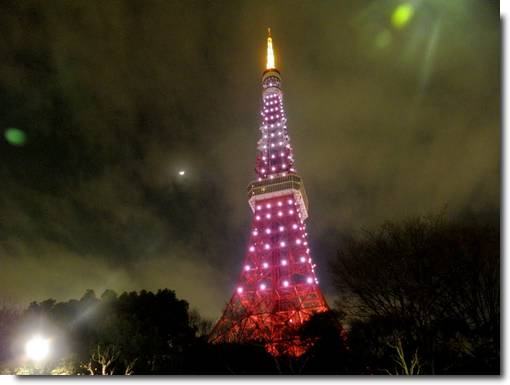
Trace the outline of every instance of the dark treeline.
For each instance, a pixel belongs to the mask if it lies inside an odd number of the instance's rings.
[[[59,302],[51,299],[32,304],[21,312],[6,308],[0,309],[0,367],[3,373],[39,373],[97,375],[102,374],[283,374],[498,374],[500,370],[500,259],[499,226],[471,220],[449,221],[442,217],[416,219],[397,224],[386,224],[380,228],[342,241],[342,246],[330,267],[339,298],[335,311],[316,315],[299,331],[302,337],[316,342],[301,358],[273,357],[257,344],[210,345],[206,340],[212,322],[203,319],[172,291],[167,289],[154,293],[145,291],[117,294],[109,289],[98,297],[89,289],[81,299]],[[52,356],[42,368],[22,360],[24,339],[36,330],[52,337]]]
[[[500,373],[500,246],[499,224],[465,217],[462,221],[448,221],[442,216],[412,220],[399,224],[387,223],[375,232],[368,232],[357,238],[348,239],[331,265],[331,271],[340,298],[339,303],[350,326],[349,343],[355,371],[380,372],[383,368],[391,373],[428,374],[479,374]]]

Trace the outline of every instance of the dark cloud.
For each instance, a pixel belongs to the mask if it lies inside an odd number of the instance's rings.
[[[35,1],[3,2],[0,8],[0,129],[21,128],[27,135],[23,147],[0,141],[0,290],[5,301],[24,301],[52,296],[61,299],[80,296],[86,288],[118,290],[172,288],[209,316],[216,317],[229,296],[241,266],[250,216],[244,188],[253,176],[266,26],[271,25],[284,82],[285,103],[299,171],[305,179],[311,206],[310,230],[312,249],[319,262],[319,272],[328,291],[326,261],[340,243],[342,234],[379,224],[384,220],[437,212],[447,206],[450,213],[499,211],[500,107],[500,34],[499,11],[490,1],[418,1],[414,17],[404,29],[392,28],[390,20],[398,1],[289,1],[181,2],[128,0],[120,2],[58,1],[43,5]],[[180,169],[187,170],[185,177],[177,176]]]

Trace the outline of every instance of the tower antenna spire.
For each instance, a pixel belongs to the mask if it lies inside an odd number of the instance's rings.
[[[274,54],[272,40],[270,27],[268,29],[267,48],[267,52],[266,69],[274,69],[276,68],[275,63],[275,59]]]

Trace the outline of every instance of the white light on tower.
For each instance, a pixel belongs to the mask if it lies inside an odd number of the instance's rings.
[[[49,339],[39,336],[35,336],[28,340],[25,346],[25,352],[28,358],[34,361],[39,361],[43,360],[48,356],[50,348],[50,344]]]

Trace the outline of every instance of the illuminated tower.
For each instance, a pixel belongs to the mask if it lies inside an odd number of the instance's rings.
[[[248,185],[249,204],[253,212],[250,240],[238,284],[222,316],[211,333],[210,341],[214,343],[225,342],[261,342],[269,352],[276,355],[283,354],[300,355],[307,349],[306,343],[297,337],[296,330],[315,312],[323,312],[329,309],[318,285],[314,264],[308,244],[305,222],[308,216],[308,203],[302,179],[295,170],[293,152],[287,130],[281,86],[281,76],[276,66],[270,32],[267,41],[267,64],[262,76],[262,111],[261,136],[257,147],[258,151],[255,170],[259,178]]]

